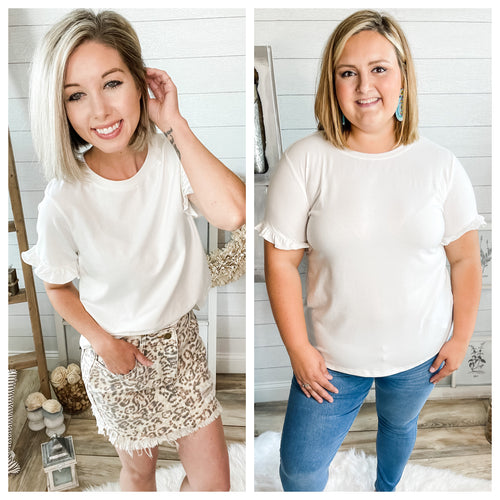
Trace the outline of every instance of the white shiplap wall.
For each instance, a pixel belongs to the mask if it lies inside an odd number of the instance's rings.
[[[479,210],[485,217],[488,223],[486,230],[481,232],[484,248],[491,245],[491,14],[489,9],[387,9],[400,23],[408,38],[416,66],[419,92],[420,133],[453,151],[461,160],[473,183]],[[255,14],[255,45],[270,45],[272,49],[281,132],[284,150],[297,140],[313,132],[316,127],[313,109],[316,84],[322,51],[330,34],[339,22],[355,10],[349,9],[256,9]],[[291,374],[289,360],[273,319],[264,283],[256,282],[255,287],[255,402],[287,399]],[[491,266],[487,266],[483,277],[484,287],[475,334],[477,338],[491,338]],[[266,188],[255,185],[256,223],[262,208]],[[256,261],[256,277],[262,276],[263,261]]]
[[[244,179],[245,175],[245,9],[116,9],[132,23],[140,38],[146,65],[166,70],[177,85],[180,109],[201,141],[230,168]],[[28,113],[29,70],[34,48],[47,29],[71,9],[9,9],[9,66],[9,107],[8,120],[17,167],[30,246],[36,243],[37,204],[42,200],[45,184],[32,146]],[[218,290],[217,372],[245,372],[245,278]],[[9,352],[14,353],[32,350],[31,333],[26,304],[9,306]],[[57,345],[52,308],[40,281],[36,277],[36,283],[45,345],[49,362],[57,360]],[[15,235],[9,236],[9,264],[17,268],[20,277],[20,264]]]

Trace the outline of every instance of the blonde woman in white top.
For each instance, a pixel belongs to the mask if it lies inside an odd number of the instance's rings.
[[[195,316],[191,311],[203,298],[209,286],[206,258],[192,217],[198,213],[220,229],[233,230],[245,223],[245,192],[243,183],[201,144],[179,112],[176,87],[166,72],[144,67],[139,41],[130,23],[117,13],[75,10],[50,29],[35,55],[31,88],[32,129],[35,146],[50,182],[39,210],[37,245],[22,256],[42,279],[54,308],[82,335],[82,372],[99,429],[116,447],[122,463],[120,482],[123,491],[155,491],[155,472],[160,442],[176,442],[186,473],[180,490],[229,490],[229,463],[220,414]],[[79,290],[72,284],[79,278]]]
[[[378,419],[376,491],[394,491],[414,446],[418,416],[435,383],[456,370],[463,362],[474,327],[481,289],[481,270],[477,230],[484,220],[477,213],[472,187],[462,166],[451,152],[417,135],[416,81],[412,59],[404,34],[395,21],[374,11],[359,11],[338,24],[325,49],[315,107],[319,131],[295,143],[285,153],[270,184],[265,219],[257,228],[265,240],[266,282],[273,313],[291,361],[294,374],[282,437],[280,475],[285,491],[322,491],[328,478],[328,468],[371,387],[375,381]],[[307,302],[309,329],[302,303],[300,279],[297,268],[306,250],[308,255]]]

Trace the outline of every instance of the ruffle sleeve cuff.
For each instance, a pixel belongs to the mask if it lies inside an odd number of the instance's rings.
[[[184,195],[183,200],[183,210],[186,214],[191,216],[194,217],[199,217],[200,215],[197,211],[194,206],[190,201],[187,195]]]
[[[288,237],[283,234],[266,221],[262,221],[264,222],[259,223],[255,228],[259,235],[266,240],[270,242],[277,248],[283,250],[295,250],[305,248],[309,248],[308,242],[301,242]]]
[[[42,261],[39,255],[37,247],[35,246],[29,250],[22,253],[22,258],[24,262],[32,266],[35,274],[44,282],[55,284],[63,284],[68,283],[79,277],[78,271],[70,266],[54,266]]]
[[[482,227],[486,224],[484,217],[478,214],[471,222],[455,233],[451,235],[445,236],[442,241],[442,245],[445,246],[458,239],[462,236],[469,231],[478,229]]]
[[[189,195],[194,193],[187,176],[181,164],[180,168],[181,174],[181,186],[183,198],[183,209],[185,213],[193,217],[199,217],[200,213],[196,210],[195,206],[191,203],[188,197]]]

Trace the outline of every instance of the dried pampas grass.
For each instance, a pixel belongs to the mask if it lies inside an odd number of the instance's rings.
[[[244,224],[242,227],[232,232],[230,241],[222,248],[214,250],[207,256],[209,268],[211,276],[211,286],[216,287],[223,286],[237,280],[245,274],[246,264],[246,227]]]

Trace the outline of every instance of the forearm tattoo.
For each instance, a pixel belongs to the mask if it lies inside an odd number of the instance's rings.
[[[170,142],[174,148],[176,152],[178,157],[181,158],[181,156],[180,152],[175,143],[173,136],[173,129],[171,128],[166,132],[164,132],[164,134]]]

